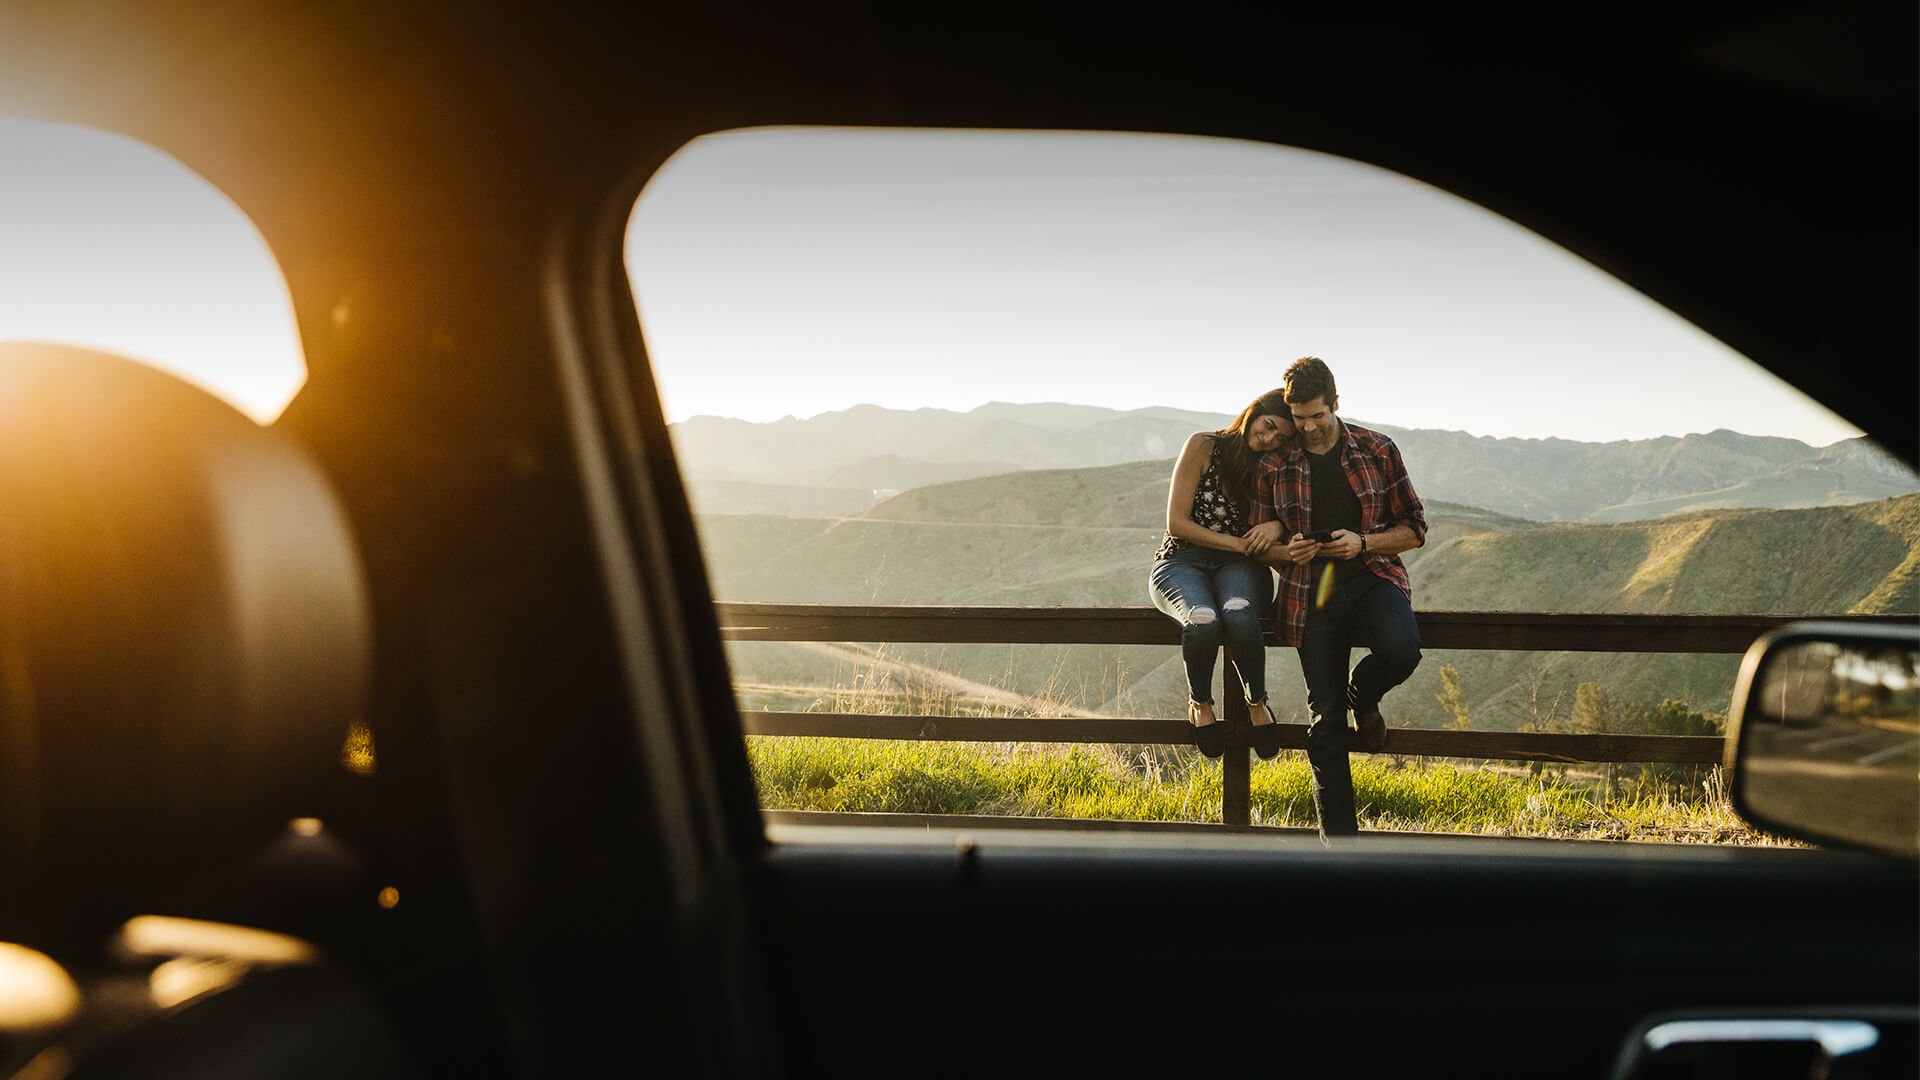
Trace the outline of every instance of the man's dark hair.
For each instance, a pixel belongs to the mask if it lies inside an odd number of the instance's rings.
[[[1294,361],[1286,370],[1283,381],[1286,401],[1290,404],[1304,403],[1318,398],[1323,400],[1330,410],[1338,407],[1338,398],[1334,376],[1324,361],[1317,357],[1307,356]]]

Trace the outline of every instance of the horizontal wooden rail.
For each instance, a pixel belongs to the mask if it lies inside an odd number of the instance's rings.
[[[742,713],[746,734],[924,741],[1174,745],[1191,746],[1194,738],[1185,720],[1143,719],[1058,719],[1027,717],[927,716],[887,714],[811,713],[758,711]],[[1711,764],[1720,762],[1724,744],[1720,737],[1500,732],[1392,728],[1386,754],[1416,756],[1559,762],[1657,762]],[[1306,749],[1306,724],[1282,723],[1282,748]],[[1229,746],[1247,747],[1248,725],[1235,723],[1228,729]]]
[[[1179,625],[1151,607],[1034,608],[837,605],[727,602],[715,604],[723,638],[736,641],[1137,645],[1179,645]],[[1424,649],[1738,654],[1768,630],[1813,616],[1423,611],[1416,614]],[[1194,736],[1184,719],[926,716],[762,711],[742,714],[747,734],[943,741],[1191,745]],[[1391,728],[1386,755],[1566,762],[1659,762],[1709,764],[1722,760],[1723,739],[1713,737],[1497,732]],[[1229,752],[1222,761],[1222,823],[1239,826],[1249,823],[1250,727],[1234,667],[1225,663],[1222,673]],[[1306,725],[1282,724],[1282,747],[1305,749]],[[1887,616],[1817,616],[1835,622],[1886,622]]]
[[[732,641],[807,641],[1178,645],[1179,625],[1151,607],[1012,608],[1008,607],[880,606],[722,602],[715,605],[723,636]],[[1742,653],[1760,634],[1805,616],[1421,611],[1415,613],[1424,649],[1686,653]],[[1884,617],[1838,616],[1838,621],[1885,622]]]

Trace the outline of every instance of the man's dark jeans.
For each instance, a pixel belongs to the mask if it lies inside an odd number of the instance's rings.
[[[1298,653],[1309,692],[1310,721],[1307,740],[1315,804],[1322,835],[1351,835],[1358,832],[1348,753],[1349,664],[1352,648],[1364,646],[1372,651],[1351,671],[1352,707],[1362,712],[1375,710],[1384,693],[1408,679],[1421,659],[1418,628],[1409,600],[1395,585],[1365,570],[1338,579],[1324,608],[1310,608]]]

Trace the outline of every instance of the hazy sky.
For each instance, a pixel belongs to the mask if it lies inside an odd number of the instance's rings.
[[[1144,135],[766,129],[707,136],[681,151],[645,190],[629,229],[628,261],[655,371],[671,420],[706,413],[765,420],[868,403],[967,409],[989,401],[1063,401],[1125,408],[1164,405],[1227,413],[1279,382],[1286,363],[1308,353],[1327,359],[1340,382],[1343,411],[1396,426],[1599,441],[1731,429],[1825,444],[1860,432],[1686,321],[1561,248],[1457,197],[1382,169],[1307,151],[1223,140]]]
[[[1442,192],[1375,168],[1304,151],[1220,140],[1140,135],[767,129],[707,136],[680,152],[646,189],[628,230],[628,260],[657,377],[672,420],[706,412],[762,420],[872,404],[967,409],[989,401],[1061,401],[1127,408],[1162,405],[1228,413],[1278,382],[1287,361],[1312,352],[1334,365],[1345,412],[1395,426],[1463,429],[1478,434],[1608,440],[1731,428],[1825,444],[1859,432],[1676,316],[1525,230]],[[256,228],[225,196],[169,156],[120,136],[0,117],[0,339],[37,338],[93,345],[154,363],[213,389],[262,422],[275,417],[305,379],[286,284]]]
[[[101,348],[169,370],[216,393],[259,422],[272,421],[304,381],[305,369],[285,280],[258,230],[225,195],[171,157],[132,139],[89,130],[0,117],[0,340],[52,340]]]

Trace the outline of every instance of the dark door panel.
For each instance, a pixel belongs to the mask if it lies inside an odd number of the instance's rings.
[[[1236,1067],[1391,1075],[1467,1070],[1478,1075],[1604,1076],[1633,1024],[1654,1011],[1697,1008],[1911,1003],[1916,982],[1916,884],[1909,868],[1876,859],[1807,850],[1659,849],[1635,845],[1372,838],[1331,851],[1310,840],[1087,841],[1084,837],[974,837],[908,832],[855,837],[836,829],[834,839],[778,843],[760,866],[754,901],[781,1036],[808,1070],[823,1075],[916,1072],[985,1076],[1011,1066],[1097,1073]]]

